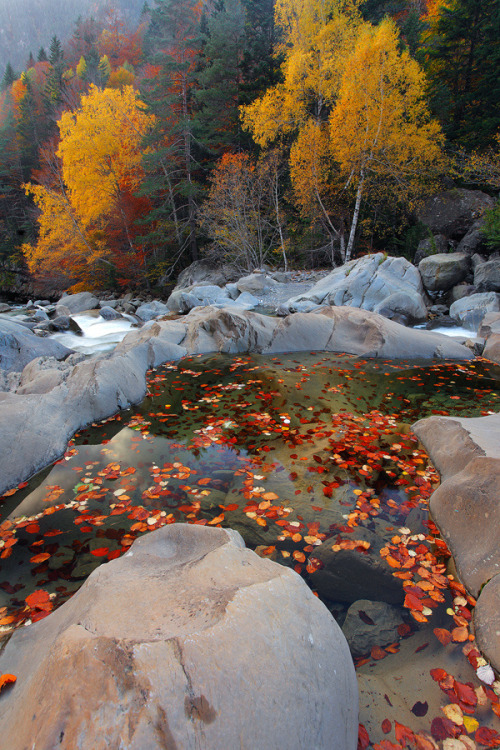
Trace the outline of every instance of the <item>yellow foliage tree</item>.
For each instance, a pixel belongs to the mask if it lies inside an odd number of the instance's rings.
[[[396,26],[386,19],[378,28],[361,21],[356,0],[277,0],[276,19],[283,33],[283,81],[254,103],[242,109],[243,123],[259,145],[265,147],[282,134],[289,134],[293,139],[290,154],[290,172],[295,195],[303,213],[314,219],[319,218],[333,241],[339,243],[342,257],[350,259],[363,195],[379,178],[391,181],[396,192],[422,176],[429,165],[439,160],[441,136],[438,125],[430,120],[424,99],[424,77],[417,63],[405,52],[400,52]],[[345,226],[352,225],[346,249],[345,243]]]
[[[377,27],[365,26],[361,31],[354,50],[347,60],[337,101],[329,120],[331,155],[347,185],[355,186],[355,202],[346,254],[346,260],[351,255],[363,194],[373,181],[388,180],[394,184],[394,191],[411,190],[423,177],[444,162],[441,149],[443,138],[439,124],[430,118],[425,98],[425,78],[420,66],[406,51],[400,51],[398,33],[392,20],[386,19]]]
[[[39,219],[40,233],[36,246],[23,246],[31,271],[42,273],[60,266],[72,271],[73,276],[88,283],[97,263],[118,266],[125,253],[129,255],[128,264],[132,263],[138,252],[134,244],[133,222],[140,210],[140,200],[133,195],[143,178],[141,140],[154,120],[146,112],[133,87],[101,90],[92,85],[88,95],[82,97],[80,109],[75,112],[64,112],[59,122],[60,142],[57,154],[57,164],[52,170],[52,179],[44,185],[27,185],[26,190],[32,194],[41,213]]]

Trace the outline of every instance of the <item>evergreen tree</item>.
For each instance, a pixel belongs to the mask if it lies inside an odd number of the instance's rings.
[[[10,87],[17,77],[14,71],[10,62],[8,62],[2,79],[1,86],[2,90],[5,90]]]
[[[50,68],[45,85],[45,98],[47,113],[57,120],[57,115],[63,101],[65,82],[63,77],[64,69],[64,55],[61,43],[55,35],[51,40],[49,59]]]
[[[276,54],[276,35],[274,19],[274,0],[242,0],[243,7],[245,12],[245,41],[240,69],[242,78],[240,89],[240,104],[249,104],[264,93],[267,88],[276,84],[280,79],[281,73],[280,68],[282,59]]]
[[[500,50],[498,42],[500,35],[500,0],[453,0],[440,6],[437,20],[431,27],[426,46],[427,60],[427,70],[430,80],[433,109],[440,119],[447,137],[468,147],[485,147],[493,144],[500,119]]]
[[[204,45],[197,78],[198,86],[195,92],[195,97],[199,110],[196,115],[196,134],[198,139],[214,156],[231,147],[235,148],[240,141],[241,132],[238,107],[240,103],[241,71],[242,54],[245,28],[245,16],[240,0],[225,0],[208,18],[204,17],[202,21],[203,39]]]
[[[39,50],[37,58],[38,62],[47,62],[48,58],[45,50],[43,46]]]
[[[26,69],[27,70],[34,67],[35,65],[35,60],[32,52],[30,51],[29,57],[27,62]]]
[[[99,81],[98,85],[103,88],[105,87],[110,75],[112,70],[110,62],[106,54],[100,58],[98,66],[98,73]]]
[[[144,221],[148,234],[143,239],[152,249],[153,257],[158,247],[167,245],[169,234],[173,239],[169,249],[170,258],[156,258],[167,265],[198,259],[197,223],[197,199],[200,189],[197,179],[198,163],[194,133],[195,127],[195,96],[197,64],[201,44],[199,7],[196,0],[158,0],[151,14],[151,22],[144,46],[147,58],[157,69],[154,77],[144,82],[143,98],[152,114],[156,116],[156,126],[146,140],[147,151],[144,162],[146,178],[141,192],[152,199],[154,207]]]

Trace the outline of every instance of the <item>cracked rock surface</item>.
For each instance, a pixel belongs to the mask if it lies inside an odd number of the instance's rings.
[[[16,631],[0,658],[0,672],[17,674],[17,684],[0,696],[0,733],[2,745],[12,750],[38,748],[150,750],[161,748],[188,750],[234,748],[267,750],[313,747],[317,750],[355,750],[357,742],[358,695],[354,668],[345,638],[331,615],[297,574],[246,549],[237,532],[174,523],[137,540],[127,555],[99,567],[70,600],[44,620]]]

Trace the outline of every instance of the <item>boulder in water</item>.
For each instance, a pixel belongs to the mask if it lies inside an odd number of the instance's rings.
[[[17,674],[17,683],[0,697],[0,731],[4,745],[12,750],[35,746],[39,750],[123,747],[133,750],[171,748],[219,750],[239,747],[264,749],[313,747],[317,750],[356,750],[358,726],[358,693],[353,665],[345,638],[325,606],[312,593],[297,574],[246,549],[236,532],[179,523],[165,527],[137,540],[127,555],[97,568],[70,600],[42,621],[16,631],[0,658],[0,671]]]

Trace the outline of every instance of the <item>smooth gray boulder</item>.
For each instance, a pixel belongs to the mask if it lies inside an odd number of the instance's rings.
[[[264,750],[313,747],[317,750],[356,750],[358,726],[358,693],[354,669],[345,638],[329,612],[295,572],[259,557],[245,547],[237,532],[176,523],[140,538],[125,556],[99,567],[70,600],[42,621],[16,631],[0,658],[0,671],[17,674],[17,683],[0,695],[0,731],[5,748],[19,750],[36,745],[37,750],[88,748],[99,750],[118,747],[133,750],[179,748],[185,750],[243,748]]]
[[[305,311],[302,305],[306,303],[310,309],[321,304],[327,304],[337,306],[350,306],[378,312],[382,309],[392,309],[399,314],[404,315],[413,322],[422,322],[426,317],[426,308],[422,283],[418,270],[404,258],[386,257],[382,252],[350,262],[336,269],[316,283],[308,292],[292,298],[281,307],[291,312]]]
[[[143,321],[148,321],[169,313],[170,310],[166,303],[156,300],[142,304],[135,310],[136,315]]]
[[[175,291],[195,285],[215,285],[221,287],[228,283],[237,281],[241,277],[241,272],[232,264],[216,262],[212,262],[208,260],[199,260],[194,262],[180,273],[176,283]]]
[[[476,266],[474,274],[474,283],[478,289],[479,292],[500,292],[500,258],[496,258]]]
[[[453,556],[459,577],[469,591],[477,598],[483,585],[500,572],[500,546],[499,542],[500,510],[498,495],[500,484],[500,459],[492,457],[483,456],[471,459],[461,471],[446,479],[433,493],[430,500],[430,508],[433,520],[437,525]]]
[[[429,291],[447,291],[457,284],[465,279],[470,269],[470,257],[462,253],[440,253],[425,258],[420,262],[418,267],[425,289]]]
[[[403,622],[401,610],[384,602],[376,602],[369,600],[358,600],[349,607],[342,629],[348,643],[353,656],[362,656],[370,653],[372,647],[376,646],[380,647],[399,640],[398,628]]]
[[[41,356],[51,356],[61,359],[69,355],[73,351],[55,341],[45,338],[40,338],[27,328],[11,320],[3,318],[0,322],[0,368],[6,372],[19,372],[23,370],[26,364],[35,358]]]
[[[485,585],[477,602],[474,613],[474,629],[477,642],[480,649],[487,660],[489,660],[498,673],[500,670],[500,630],[498,624],[498,615],[500,607],[500,575],[497,574]]]
[[[488,338],[482,352],[483,357],[492,361],[500,365],[500,333],[492,333]]]
[[[184,313],[188,312],[195,307],[214,305],[220,306],[229,303],[231,299],[229,291],[216,285],[197,285],[175,290],[174,290],[168,299],[166,304],[169,312]]]
[[[500,294],[493,292],[477,293],[462,298],[454,302],[450,307],[450,316],[463,326],[475,332],[478,330],[486,313],[500,311]]]
[[[455,188],[435,195],[427,200],[417,214],[419,220],[429,228],[432,234],[442,234],[453,239],[461,239],[484,213],[488,209],[492,208],[495,204],[495,200],[482,191]]]
[[[418,245],[414,260],[414,265],[418,266],[421,260],[436,253],[448,253],[449,244],[448,239],[442,234],[437,234],[430,237],[427,237],[420,241]]]
[[[105,320],[114,320],[124,317],[113,308],[109,306],[105,305],[100,308],[100,316]]]
[[[241,278],[236,283],[236,287],[240,293],[248,292],[253,295],[257,296],[268,293],[278,286],[278,282],[266,273],[257,271]]]
[[[91,292],[80,292],[80,293],[69,295],[63,295],[56,305],[56,314],[62,314],[64,313],[59,313],[58,308],[62,306],[66,308],[73,314],[89,310],[99,308],[99,301]]]
[[[443,482],[448,478],[459,472],[472,460],[485,456],[500,459],[500,413],[487,416],[474,418],[434,416],[420,420],[412,425],[412,429],[423,444],[439,472]]]

